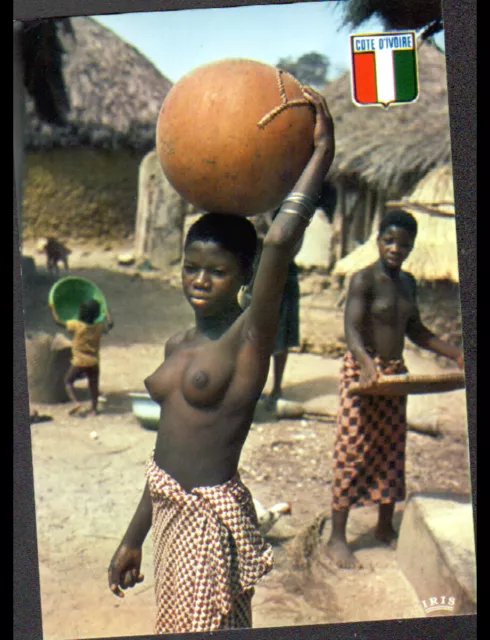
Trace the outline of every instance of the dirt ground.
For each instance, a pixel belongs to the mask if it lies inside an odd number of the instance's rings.
[[[143,553],[144,582],[119,601],[108,590],[106,568],[137,504],[144,484],[144,465],[154,444],[155,432],[142,428],[132,414],[128,391],[144,391],[143,380],[162,362],[165,339],[192,320],[192,314],[177,287],[177,275],[118,266],[117,255],[129,246],[72,247],[71,272],[95,280],[105,293],[115,320],[115,328],[104,340],[101,358],[101,391],[105,399],[99,417],[68,417],[66,405],[32,405],[30,409],[53,420],[31,425],[44,639],[51,640],[152,634],[155,613],[150,535],[145,543]],[[263,627],[419,617],[425,615],[415,592],[397,566],[395,549],[377,545],[372,532],[376,519],[376,509],[366,508],[352,511],[347,535],[363,567],[354,571],[334,569],[321,550],[330,528],[331,465],[335,427],[333,417],[311,417],[315,410],[335,414],[340,359],[314,353],[292,353],[288,362],[284,388],[285,398],[302,402],[311,412],[304,419],[278,421],[260,405],[242,456],[240,470],[243,480],[265,507],[286,499],[292,503],[292,515],[283,517],[268,534],[275,553],[275,569],[259,584],[254,601],[254,627]],[[470,492],[469,481],[465,395],[463,390],[439,395],[410,397],[409,423],[437,425],[442,435],[436,438],[409,430],[407,448],[407,493],[418,491]],[[302,280],[301,332],[304,341],[317,351],[342,339],[342,314],[335,306],[336,293],[321,289],[312,274]],[[47,307],[47,294],[52,283],[33,244],[26,243],[23,254],[34,256],[39,272],[24,291],[25,325],[27,337],[40,331],[57,332]],[[437,372],[438,364],[407,349],[407,363],[413,372]],[[403,504],[396,509],[396,526],[401,524]],[[315,524],[323,513],[326,518],[323,530]],[[80,383],[80,394],[87,399],[84,383]]]

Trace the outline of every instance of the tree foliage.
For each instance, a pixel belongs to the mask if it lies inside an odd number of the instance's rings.
[[[312,52],[301,55],[296,61],[290,57],[280,59],[277,64],[277,67],[292,74],[301,84],[318,88],[324,86],[327,82],[328,73],[330,68],[330,61],[326,56],[316,52]]]
[[[441,0],[347,0],[342,6],[344,14],[344,24],[355,28],[371,18],[376,17],[381,20],[386,29],[400,30],[405,29],[421,30],[420,39],[427,39],[443,29]]]

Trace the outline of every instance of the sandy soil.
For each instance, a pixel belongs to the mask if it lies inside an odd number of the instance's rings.
[[[73,248],[71,272],[89,277],[102,286],[117,324],[102,344],[101,389],[106,399],[101,415],[94,418],[68,417],[66,405],[34,405],[30,407],[53,420],[32,425],[34,473],[44,639],[49,640],[152,634],[155,616],[150,537],[145,541],[143,560],[144,582],[119,601],[107,589],[106,567],[137,505],[144,483],[144,466],[155,439],[155,432],[142,428],[132,414],[128,391],[144,391],[142,380],[161,363],[165,340],[182,326],[192,322],[192,316],[179,290],[171,285],[178,276],[117,265],[117,254],[129,247],[120,246],[101,248]],[[261,627],[417,617],[424,615],[414,591],[397,566],[395,549],[377,545],[372,533],[377,509],[366,508],[352,511],[347,534],[364,568],[354,571],[339,570],[330,565],[321,549],[330,529],[331,462],[335,427],[332,417],[277,421],[261,406],[243,451],[240,469],[244,481],[265,507],[286,499],[292,502],[292,515],[283,517],[268,534],[275,553],[276,568],[259,585],[254,602],[254,626]],[[407,491],[438,491],[469,492],[465,394],[461,391],[438,395],[410,397],[408,422],[437,424],[443,433],[439,439],[409,431],[407,458]],[[312,411],[335,413],[340,360],[311,353],[293,353],[289,359],[285,379],[285,398],[302,402]],[[336,293],[322,290],[313,276],[302,280],[302,336],[309,345],[331,344],[342,338],[342,314],[335,306]],[[25,255],[34,255],[39,273],[24,291],[25,325],[28,336],[40,331],[57,332],[45,303],[51,282],[33,244],[26,244]],[[438,371],[437,363],[407,350],[408,367],[415,372]],[[324,514],[327,519],[322,533],[315,529],[315,517]],[[397,505],[396,524],[400,524],[404,505]],[[87,398],[82,382],[79,393]],[[308,557],[314,557],[308,571]]]

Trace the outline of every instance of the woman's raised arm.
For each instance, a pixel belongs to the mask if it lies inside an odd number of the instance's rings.
[[[247,335],[261,351],[268,352],[272,346],[277,329],[281,301],[289,263],[294,256],[294,251],[315,211],[322,184],[334,158],[335,148],[333,123],[325,99],[310,88],[304,87],[304,94],[316,109],[316,123],[314,133],[314,152],[291,193],[284,201],[277,215],[273,221],[264,239],[262,251],[253,287],[251,300],[245,325]]]

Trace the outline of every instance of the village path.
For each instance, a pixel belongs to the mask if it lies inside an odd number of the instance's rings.
[[[44,640],[144,635],[152,633],[155,610],[151,558],[151,537],[144,543],[143,562],[144,582],[118,601],[107,588],[106,568],[140,497],[144,481],[144,466],[155,440],[155,433],[141,428],[132,414],[127,392],[143,390],[143,379],[162,361],[164,341],[193,318],[179,291],[155,274],[117,267],[115,247],[104,250],[73,249],[72,272],[92,278],[104,289],[117,324],[102,346],[102,392],[106,398],[103,413],[95,418],[68,418],[65,405],[32,405],[41,415],[51,415],[52,421],[31,425]],[[377,512],[370,508],[354,510],[349,525],[349,538],[364,568],[355,571],[335,570],[322,555],[321,546],[329,532],[331,465],[335,428],[331,417],[278,421],[260,407],[242,455],[240,469],[243,480],[265,507],[286,499],[292,502],[292,515],[282,518],[271,531],[269,539],[274,549],[276,568],[259,584],[254,602],[254,627],[265,627],[418,617],[424,614],[416,594],[397,566],[396,550],[376,545],[372,532]],[[438,396],[410,398],[409,421],[431,420],[440,426],[444,437],[437,439],[413,432],[408,433],[407,484],[409,492],[431,490],[469,492],[465,398],[463,390]],[[293,353],[289,359],[285,382],[285,396],[310,408],[335,413],[340,360],[307,353]],[[25,253],[33,255],[41,266],[35,282],[24,290],[25,323],[28,336],[41,331],[55,332],[46,304],[49,281],[33,245],[26,244]],[[337,341],[342,333],[340,311],[312,304],[304,297],[303,316]],[[407,351],[408,364],[413,371],[437,371],[437,363]],[[324,534],[315,538],[312,523],[319,513],[328,514]],[[303,564],[312,544],[325,564],[315,562],[310,573]],[[397,505],[396,524],[400,524],[404,505]]]

